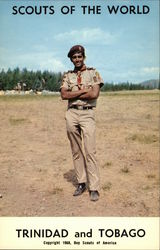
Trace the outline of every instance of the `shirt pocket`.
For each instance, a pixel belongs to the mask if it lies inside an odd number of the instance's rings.
[[[78,88],[78,84],[74,82],[70,82],[69,86],[69,90],[72,91],[76,91],[80,88]]]
[[[89,88],[87,89],[92,88],[92,84],[91,81],[86,81],[84,85],[86,89],[87,88]]]

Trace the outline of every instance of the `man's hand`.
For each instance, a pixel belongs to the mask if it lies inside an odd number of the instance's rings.
[[[62,87],[61,92],[61,96],[63,100],[73,99],[78,98],[82,95],[87,94],[89,91],[89,89],[83,88],[79,90],[75,91],[68,91],[66,88]]]
[[[85,87],[84,84],[81,88],[82,92],[82,94],[84,94],[88,92],[89,92],[90,89]]]
[[[89,90],[85,93],[81,95],[80,95],[79,99],[84,100],[88,100],[97,99],[99,95],[100,87],[98,84],[95,85],[91,88],[86,90]]]

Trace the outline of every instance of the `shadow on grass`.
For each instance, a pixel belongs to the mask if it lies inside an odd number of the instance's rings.
[[[71,182],[73,186],[77,187],[75,186],[77,186],[77,181],[75,173],[76,172],[72,169],[71,168],[68,172],[64,173],[63,177],[64,175],[64,179],[68,180],[67,181],[67,182]]]

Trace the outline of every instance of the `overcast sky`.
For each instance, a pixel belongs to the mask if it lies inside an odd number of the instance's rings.
[[[67,56],[70,47],[76,44],[80,44],[84,46],[86,50],[86,65],[92,67],[96,67],[101,74],[105,82],[118,82],[127,81],[138,82],[149,79],[157,79],[159,63],[158,60],[159,44],[158,29],[159,21],[158,17],[159,9],[159,0],[147,0],[143,1],[129,0],[113,0],[90,0],[86,1],[72,0],[65,1],[57,0],[47,1],[49,0],[40,1],[6,0],[0,0],[0,70],[5,69],[18,67],[22,69],[25,67],[29,70],[46,70],[58,72],[63,72],[73,68],[72,64]],[[149,14],[144,15],[132,14],[112,14],[111,16],[107,10],[107,5],[111,6],[114,5],[130,5],[139,6],[142,11],[142,5],[147,5],[151,8]],[[54,15],[45,14],[39,15],[13,15],[12,6],[30,6],[49,6],[53,5],[55,11]],[[101,5],[101,14],[94,15],[82,14],[81,5]],[[66,5],[71,6],[75,6],[75,10],[73,14],[63,15],[61,12],[61,7]]]

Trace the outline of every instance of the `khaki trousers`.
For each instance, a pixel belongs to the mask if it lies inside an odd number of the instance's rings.
[[[88,182],[87,181],[88,179],[89,190],[99,190],[99,170],[97,166],[96,155],[95,129],[95,116],[94,111],[93,109],[83,110],[72,109],[68,109],[66,112],[66,124],[68,139],[69,137],[72,153],[74,166],[78,183]],[[82,146],[82,141],[83,139],[85,155],[83,152],[82,147]]]

